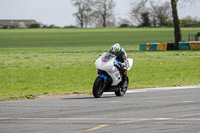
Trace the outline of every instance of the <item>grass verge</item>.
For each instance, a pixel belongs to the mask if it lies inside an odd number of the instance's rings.
[[[2,101],[6,100],[27,99],[31,99],[35,98],[39,95],[50,94],[68,94],[91,93],[93,84],[96,77],[96,69],[94,65],[94,60],[98,58],[101,54],[109,49],[113,43],[117,42],[122,43],[127,53],[129,58],[133,58],[134,62],[132,70],[128,73],[130,80],[129,89],[160,87],[195,85],[200,84],[200,51],[190,51],[144,52],[138,52],[139,47],[138,44],[151,41],[151,39],[157,41],[157,42],[166,40],[167,36],[171,40],[173,30],[169,28],[163,28],[157,29],[150,28],[148,29],[83,29],[65,30],[61,29],[51,30],[0,30],[0,79],[0,100]],[[183,34],[191,32],[193,28],[183,29]],[[135,37],[145,35],[152,33],[152,34],[144,39]],[[158,40],[158,33],[160,33],[165,32]],[[73,33],[73,37],[69,35]]]
[[[0,74],[0,100],[10,100],[28,98],[35,98],[39,95],[44,94],[56,94],[91,93],[93,83],[96,77],[96,70],[94,64],[94,60],[97,59],[102,52],[70,52],[62,48],[40,48],[42,49],[35,48],[19,50],[20,49],[10,49],[6,48],[1,51]],[[195,85],[200,84],[200,51],[181,51],[159,52],[134,52],[128,49],[126,50],[129,57],[134,59],[134,64],[132,70],[128,73],[130,80],[130,84],[129,89],[160,87],[176,86]]]

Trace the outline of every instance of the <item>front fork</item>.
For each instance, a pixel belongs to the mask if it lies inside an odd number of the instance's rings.
[[[103,90],[105,90],[108,82],[108,80],[107,76],[106,76],[103,74],[98,74],[98,77],[102,78],[104,81]]]

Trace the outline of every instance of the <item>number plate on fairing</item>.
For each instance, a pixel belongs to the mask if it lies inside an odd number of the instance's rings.
[[[117,77],[115,78],[120,78],[120,74],[118,73],[114,75]]]

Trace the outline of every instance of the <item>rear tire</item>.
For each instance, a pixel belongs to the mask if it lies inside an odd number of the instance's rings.
[[[128,88],[129,80],[127,76],[125,83],[124,81],[125,85],[125,87],[123,88],[119,88],[119,90],[115,92],[115,95],[119,97],[122,96],[120,97],[124,96]]]
[[[93,88],[93,95],[95,98],[99,98],[103,95],[104,89],[104,82],[102,78],[98,77],[97,77],[94,83]]]

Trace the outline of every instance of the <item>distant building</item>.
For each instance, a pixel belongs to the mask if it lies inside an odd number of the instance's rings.
[[[0,28],[27,28],[29,25],[34,24],[39,24],[34,20],[0,20]]]

